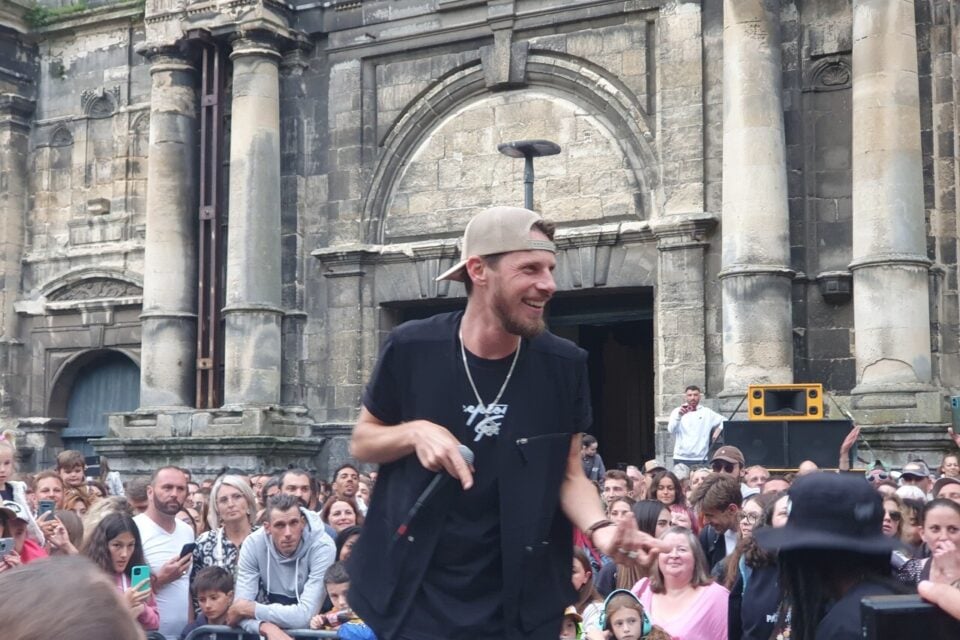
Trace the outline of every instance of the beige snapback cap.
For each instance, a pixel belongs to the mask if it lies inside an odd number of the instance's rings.
[[[436,278],[437,281],[444,280],[464,281],[465,275],[465,266],[468,259],[473,256],[486,256],[516,251],[541,250],[556,252],[555,244],[549,240],[530,237],[530,231],[534,224],[542,219],[540,215],[527,209],[516,207],[500,206],[487,209],[477,214],[467,224],[461,244],[461,259],[451,268]]]

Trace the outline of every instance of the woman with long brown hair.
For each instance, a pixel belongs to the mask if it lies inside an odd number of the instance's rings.
[[[159,628],[159,615],[157,605],[147,577],[145,588],[142,582],[134,585],[131,571],[134,566],[147,564],[144,558],[142,543],[138,529],[133,519],[126,514],[112,513],[103,518],[91,534],[83,550],[84,554],[88,557],[108,575],[112,577],[115,585],[134,616],[145,630],[155,630]]]

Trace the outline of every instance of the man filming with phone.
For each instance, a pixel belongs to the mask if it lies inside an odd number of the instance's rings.
[[[145,559],[150,566],[154,581],[153,587],[160,616],[159,632],[169,640],[176,640],[181,630],[188,624],[190,602],[188,574],[192,558],[192,546],[195,534],[191,527],[175,517],[182,508],[187,496],[187,477],[179,468],[167,466],[155,471],[147,488],[148,498],[147,510],[134,518],[141,536]]]
[[[686,403],[674,409],[671,413],[668,424],[668,430],[675,439],[673,458],[673,464],[682,463],[692,467],[706,464],[711,443],[716,441],[723,429],[724,417],[701,404],[701,389],[693,384],[684,389]]]

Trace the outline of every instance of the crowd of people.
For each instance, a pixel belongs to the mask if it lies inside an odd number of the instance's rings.
[[[58,556],[85,557],[110,584],[143,635],[110,635],[118,639],[141,637],[176,640],[205,625],[225,625],[274,640],[286,640],[294,630],[336,630],[338,637],[360,640],[374,639],[374,634],[353,612],[346,597],[350,581],[346,562],[359,535],[376,474],[361,475],[353,464],[338,467],[331,482],[318,481],[313,472],[295,467],[268,474],[225,468],[217,476],[195,482],[188,471],[172,466],[156,469],[149,478],[121,481],[102,458],[97,475],[90,476],[82,454],[68,450],[58,454],[56,468],[33,474],[17,474],[15,433],[7,430],[0,438],[0,522],[4,546],[0,552],[0,589],[16,583],[17,575],[29,565],[37,570]],[[33,637],[8,635],[4,619],[2,637]],[[67,580],[83,580],[73,574]]]
[[[94,474],[78,451],[62,451],[55,468],[32,475],[17,474],[14,432],[0,437],[0,546],[0,629],[5,639],[60,638],[183,638],[221,624],[273,640],[287,640],[301,628],[334,630],[340,638],[399,640],[554,640],[851,640],[861,637],[861,600],[869,596],[916,591],[960,620],[960,460],[952,453],[933,471],[919,458],[894,471],[876,463],[865,473],[849,471],[850,453],[860,433],[855,426],[841,445],[837,472],[804,461],[795,474],[779,475],[748,461],[738,448],[723,444],[724,418],[700,404],[700,389],[691,385],[666,426],[675,446],[670,466],[655,459],[620,470],[604,466],[592,427],[586,350],[545,331],[544,308],[556,290],[554,226],[531,210],[497,206],[475,215],[464,232],[461,259],[437,279],[463,282],[468,298],[465,310],[401,324],[388,335],[363,396],[350,454],[374,473],[343,464],[327,485],[306,469],[290,468],[267,474],[232,468],[196,481],[187,470],[168,465],[124,482],[102,460]],[[22,616],[14,604],[41,598],[59,617]],[[73,634],[63,633],[65,615],[73,616]],[[84,597],[71,599],[63,587],[68,584]]]
[[[791,475],[772,474],[760,465],[749,466],[737,447],[719,446],[703,465],[679,463],[670,469],[656,460],[622,470],[606,470],[597,490],[611,520],[633,519],[641,530],[659,539],[664,546],[644,563],[621,564],[596,551],[587,537],[579,537],[572,557],[572,584],[578,596],[565,613],[561,638],[593,640],[659,638],[686,640],[854,639],[862,637],[860,602],[865,596],[922,593],[960,619],[960,466],[957,452],[944,455],[935,471],[919,458],[894,471],[877,462],[866,472],[822,471],[810,462]],[[585,440],[581,452],[584,468],[604,468],[594,439]]]

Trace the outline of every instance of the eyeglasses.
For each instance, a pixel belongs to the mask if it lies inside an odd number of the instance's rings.
[[[739,515],[739,520],[742,522],[753,525],[760,521],[761,517],[759,514],[755,514],[751,513],[741,512]]]
[[[711,467],[713,472],[720,472],[733,473],[736,465],[733,463],[718,460],[711,463]]]
[[[884,510],[885,515],[889,516],[893,522],[898,522],[901,520],[902,516],[901,512],[897,511],[892,511]]]

